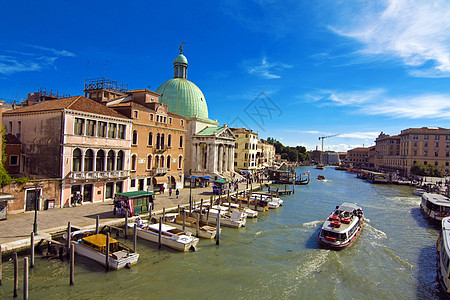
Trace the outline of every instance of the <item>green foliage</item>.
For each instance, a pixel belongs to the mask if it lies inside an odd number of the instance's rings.
[[[411,174],[422,176],[426,176],[441,177],[442,175],[442,171],[438,169],[435,165],[430,164],[426,164],[424,165],[420,163],[415,163],[411,168]]]
[[[6,148],[6,139],[5,134],[6,130],[4,126],[2,126],[2,131],[1,129],[2,137],[2,145],[1,149],[2,153],[0,168],[0,185],[2,188],[7,185],[8,185],[13,182],[21,183],[25,183],[29,181],[29,179],[25,177],[19,178],[12,178],[8,173],[4,167],[4,163],[5,164],[7,159]]]
[[[310,156],[307,152],[305,147],[303,146],[289,147],[291,146],[285,146],[280,142],[273,138],[269,137],[267,140],[267,142],[273,145],[274,145],[276,153],[281,155],[281,159],[286,159],[291,162],[301,162],[305,161],[310,160]]]

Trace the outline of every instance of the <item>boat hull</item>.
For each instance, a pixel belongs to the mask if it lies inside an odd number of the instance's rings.
[[[109,268],[117,270],[122,268],[136,264],[140,255],[136,253],[130,253],[127,255],[122,251],[117,252],[110,254],[111,256],[109,259]],[[91,248],[79,243],[74,243],[74,251],[79,255],[84,256],[93,260],[105,266],[106,264],[106,255]],[[112,255],[119,257],[119,259],[115,259]]]
[[[362,226],[364,222],[364,219],[354,235],[351,238],[344,242],[339,244],[333,243],[326,240],[320,236],[320,234],[319,232],[318,238],[319,242],[322,247],[325,247],[335,249],[342,249],[348,246],[355,241],[361,232],[362,230]]]
[[[189,251],[192,247],[195,251],[196,245],[197,247],[198,239],[196,238],[192,239],[192,241],[188,242],[183,239],[184,240],[175,240],[162,234],[161,237],[161,244],[176,250],[186,252],[184,251]],[[137,228],[137,235],[138,237],[155,243],[159,243],[159,234],[157,233],[140,228]]]

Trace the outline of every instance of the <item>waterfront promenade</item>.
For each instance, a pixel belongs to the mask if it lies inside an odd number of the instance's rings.
[[[36,243],[43,238],[51,238],[51,234],[65,230],[69,221],[72,227],[81,228],[95,227],[97,214],[100,218],[100,225],[121,225],[124,221],[124,216],[113,215],[113,200],[97,203],[85,203],[81,206],[71,207],[62,209],[58,208],[48,210],[38,211],[37,223],[38,225],[38,234],[35,238]],[[0,243],[2,247],[2,252],[9,252],[18,250],[29,247],[30,243],[30,235],[33,230],[34,216],[34,211],[16,214],[8,214],[7,220],[0,221]],[[189,204],[190,192],[189,188],[180,189],[180,196],[177,198],[173,190],[171,197],[167,190],[161,194],[158,192],[155,194],[154,213],[158,214],[162,213],[164,207],[167,210],[172,209]],[[212,195],[212,186],[201,188],[191,188],[193,202],[208,201]],[[239,183],[239,191],[243,191],[246,187],[246,183]],[[259,184],[252,184],[253,189],[261,187]]]

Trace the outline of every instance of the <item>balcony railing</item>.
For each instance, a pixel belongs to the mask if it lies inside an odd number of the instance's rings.
[[[167,147],[165,146],[161,146],[163,147],[155,148],[155,152],[158,153],[162,153],[166,151],[167,149]]]
[[[112,170],[110,171],[85,171],[75,172],[73,171],[69,173],[68,178],[71,179],[82,179],[86,180],[93,179],[114,179],[118,178],[129,177],[130,170]]]
[[[166,174],[168,170],[167,168],[159,167],[158,168],[154,168],[151,170],[150,171],[150,175],[153,176],[161,176]]]

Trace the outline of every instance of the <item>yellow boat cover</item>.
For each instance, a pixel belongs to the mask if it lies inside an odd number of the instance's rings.
[[[83,238],[83,240],[91,244],[95,245],[99,247],[106,247],[106,235],[102,234],[97,234],[93,235]],[[115,239],[110,237],[110,244],[114,243],[118,243],[119,242]]]

